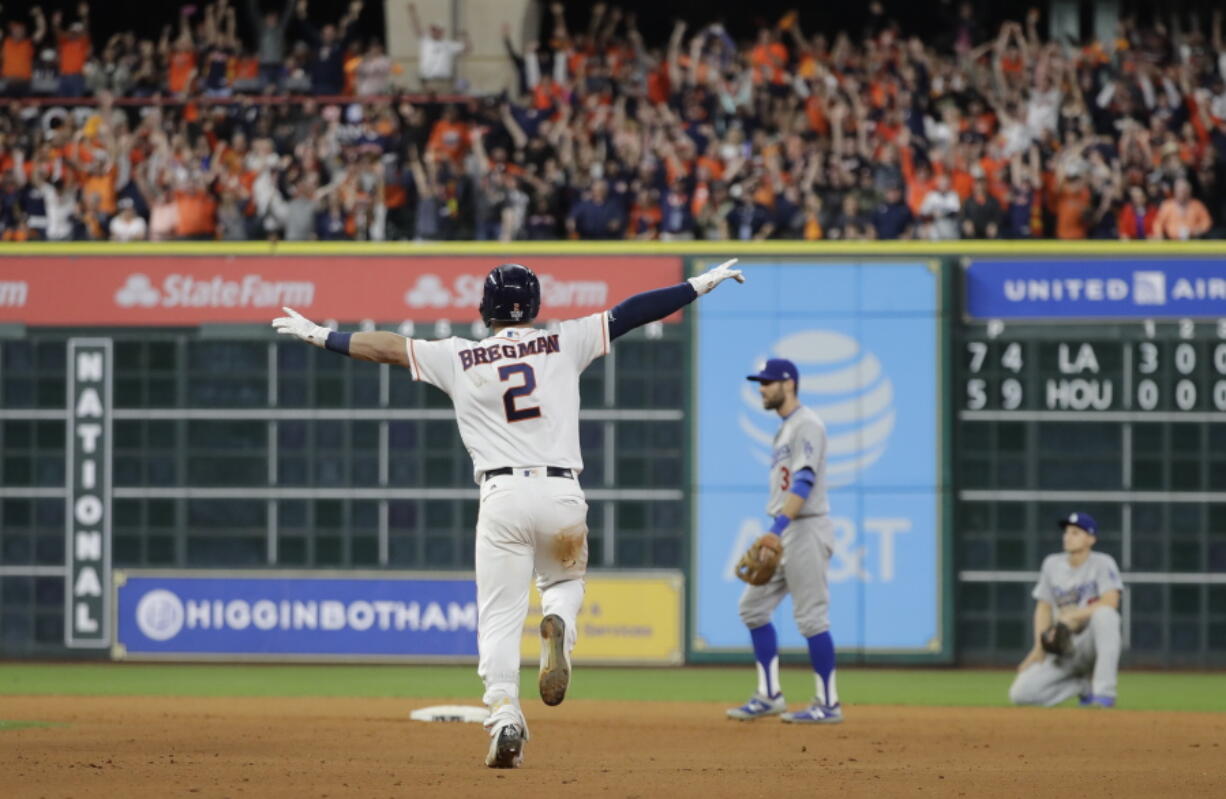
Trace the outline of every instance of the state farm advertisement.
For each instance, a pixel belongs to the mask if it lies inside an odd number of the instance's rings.
[[[316,320],[331,319],[342,323],[452,320],[462,322],[476,319],[485,275],[500,262],[495,258],[431,256],[184,256],[62,257],[17,256],[0,258],[0,322],[17,322],[29,325],[138,325],[187,326],[205,323],[244,323],[268,321],[287,305]],[[605,310],[632,294],[677,283],[682,279],[682,261],[674,257],[596,256],[524,256],[519,260],[534,269],[542,284],[541,319],[565,319]]]

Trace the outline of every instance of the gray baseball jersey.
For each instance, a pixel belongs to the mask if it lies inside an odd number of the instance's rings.
[[[1078,567],[1071,566],[1066,553],[1051,554],[1043,561],[1039,579],[1032,594],[1035,599],[1047,602],[1057,611],[1070,607],[1084,607],[1096,601],[1108,590],[1123,590],[1123,585],[1117,564],[1109,554],[1090,552],[1088,558]]]
[[[774,437],[772,465],[770,475],[770,495],[766,510],[772,517],[782,510],[786,496],[794,485],[795,474],[805,468],[811,469],[815,477],[814,486],[797,515],[802,517],[827,514],[829,510],[826,488],[825,458],[827,442],[825,425],[814,410],[801,405],[785,419]]]
[[[824,424],[814,410],[801,406],[784,419],[774,439],[767,512],[774,517],[782,510],[786,496],[794,485],[794,474],[805,468],[811,469],[815,477],[814,486],[794,520],[786,527],[782,535],[783,555],[781,566],[770,582],[760,586],[746,586],[739,603],[739,615],[749,629],[768,623],[774,610],[787,594],[792,594],[794,618],[802,635],[810,637],[829,630],[829,587],[826,574],[834,545],[834,528],[829,516],[829,504],[826,492],[826,470],[825,459],[827,440]]]
[[[1073,637],[1072,651],[1062,657],[1048,655],[1018,674],[1010,688],[1009,697],[1016,704],[1053,706],[1073,696],[1089,694],[1114,699],[1116,695],[1121,644],[1121,616],[1114,608],[1104,605],[1095,609],[1085,628]],[[1050,554],[1044,561],[1032,596],[1037,600],[1051,603],[1054,615],[1064,608],[1084,607],[1096,603],[1107,591],[1124,589],[1117,564],[1111,556],[1094,552],[1078,567],[1070,566],[1067,553]]]

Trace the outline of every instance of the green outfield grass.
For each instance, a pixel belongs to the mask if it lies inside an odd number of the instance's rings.
[[[470,698],[476,705],[482,688],[473,666],[317,665],[234,665],[106,663],[90,664],[0,663],[0,695],[282,696],[309,697]],[[839,694],[848,705],[1004,706],[1012,672],[1004,670],[940,669],[848,669],[838,673]],[[675,669],[578,667],[569,697],[598,700],[740,702],[754,690],[754,672],[748,667],[699,667]],[[1120,707],[1142,710],[1226,711],[1226,674],[1125,672],[1120,681]],[[802,668],[784,668],[780,677],[786,694],[794,701],[801,702],[813,692],[812,673]],[[535,671],[524,669],[522,695],[536,697]]]

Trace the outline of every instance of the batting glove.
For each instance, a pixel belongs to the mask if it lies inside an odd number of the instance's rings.
[[[733,278],[739,283],[744,283],[745,279],[741,271],[731,268],[739,259],[733,258],[713,268],[703,274],[687,279],[700,296],[709,292],[726,279]]]
[[[271,324],[278,334],[288,334],[321,348],[325,346],[328,335],[331,331],[327,328],[316,324],[289,307],[283,307],[283,311],[289,316],[275,318]]]

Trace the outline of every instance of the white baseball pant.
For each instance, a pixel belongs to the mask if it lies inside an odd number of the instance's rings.
[[[577,639],[576,622],[584,593],[583,579],[588,561],[586,513],[587,504],[577,479],[545,476],[542,466],[488,479],[481,484],[475,550],[478,617],[479,673],[486,687],[483,700],[492,712],[485,725],[494,734],[507,723],[519,723],[527,734],[527,725],[519,705],[520,646],[529,605],[530,580],[535,572],[544,615],[557,614],[566,623],[565,649],[568,659]],[[528,470],[535,476],[523,476]]]

